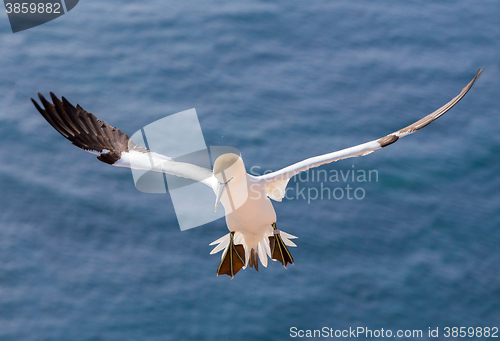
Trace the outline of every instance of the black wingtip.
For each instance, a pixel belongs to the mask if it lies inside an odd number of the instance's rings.
[[[48,109],[48,105],[50,105],[52,104],[48,101],[47,100],[41,93],[38,93],[38,96],[43,105],[44,105],[45,109]]]
[[[39,92],[37,94],[39,98],[41,101],[45,100],[44,96]]]
[[[68,109],[74,110],[75,108],[63,95],[61,99],[61,100],[64,107]]]
[[[484,67],[479,69],[477,70],[479,71],[477,71],[475,76],[473,80],[475,81],[481,74],[484,69]]]
[[[55,105],[57,102],[61,102],[60,101],[57,97],[53,92],[51,92],[49,93],[52,100]]]
[[[32,98],[30,98],[32,102],[36,108],[40,113],[43,113],[44,110],[41,108],[37,101],[36,101]]]

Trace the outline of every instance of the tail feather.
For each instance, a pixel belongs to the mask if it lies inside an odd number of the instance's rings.
[[[248,260],[248,264],[250,267],[251,268],[255,268],[256,271],[258,271],[258,265],[259,259],[258,254],[252,247],[251,251],[250,256]]]
[[[294,260],[287,246],[297,246],[289,240],[297,237],[281,231],[276,228],[276,223],[272,223],[273,231],[265,234],[255,247],[250,248],[246,242],[245,237],[242,233],[233,231],[213,242],[209,245],[216,245],[210,254],[214,254],[223,250],[220,264],[217,270],[217,275],[225,274],[233,278],[235,274],[248,265],[258,271],[259,265],[259,261],[265,267],[267,267],[268,261],[267,257],[281,262],[285,268],[289,264],[294,264]]]

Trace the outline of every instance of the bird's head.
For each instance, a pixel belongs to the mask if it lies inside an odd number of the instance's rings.
[[[242,180],[246,179],[246,172],[244,164],[240,156],[232,153],[228,153],[220,156],[216,159],[214,163],[213,172],[218,181],[218,187],[216,191],[216,199],[215,210],[217,210],[217,207],[225,190],[228,186],[230,182],[238,183]]]
[[[231,153],[227,153],[220,156],[216,159],[214,163],[213,172],[215,176],[219,182],[225,182],[232,178],[240,178],[246,174],[245,166],[241,158],[236,154]]]

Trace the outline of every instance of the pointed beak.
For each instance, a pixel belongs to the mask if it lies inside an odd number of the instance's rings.
[[[216,193],[216,198],[215,209],[215,213],[221,200],[223,194],[228,184],[233,178],[232,176],[227,182],[223,183],[219,182],[218,185]]]

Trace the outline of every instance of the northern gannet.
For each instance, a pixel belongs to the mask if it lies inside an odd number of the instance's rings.
[[[227,225],[230,232],[209,245],[217,245],[210,254],[224,250],[217,274],[225,274],[233,277],[239,270],[248,266],[258,269],[258,262],[267,267],[269,257],[282,263],[285,268],[288,263],[294,264],[294,260],[287,246],[296,246],[290,239],[298,238],[278,229],[276,223],[276,214],[270,199],[281,201],[285,195],[285,190],[289,180],[300,172],[342,159],[366,155],[392,144],[404,136],[409,135],[424,127],[444,114],[460,101],[470,89],[482,71],[481,69],[462,91],[453,99],[437,110],[414,123],[382,138],[335,152],[310,158],[269,174],[255,176],[248,174],[240,156],[230,153],[219,156],[214,162],[213,171],[196,165],[175,161],[171,158],[151,151],[134,143],[127,135],[91,114],[78,105],[75,107],[63,97],[61,101],[51,92],[52,104],[39,93],[39,98],[44,108],[31,98],[34,105],[45,119],[61,134],[76,146],[96,155],[98,160],[114,166],[156,171],[191,179],[202,183],[212,188],[216,197],[215,211],[220,203],[224,206]]]

